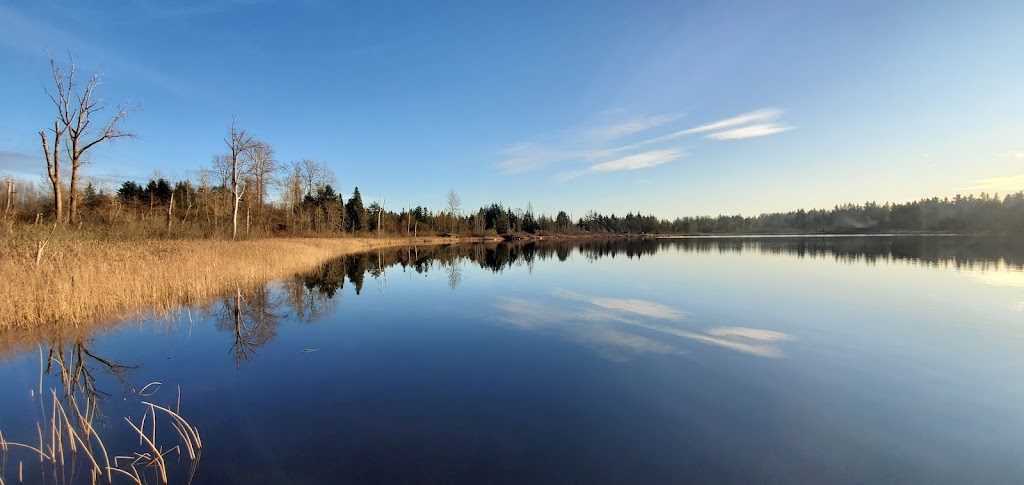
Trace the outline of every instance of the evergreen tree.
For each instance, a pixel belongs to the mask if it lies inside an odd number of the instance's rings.
[[[494,226],[494,228],[498,234],[507,234],[511,231],[510,222],[507,211],[499,210],[496,215]]]
[[[346,204],[347,219],[349,227],[354,231],[363,231],[368,229],[366,211],[364,207],[358,187],[356,187],[352,196]]]
[[[124,202],[131,202],[140,200],[143,195],[143,189],[140,185],[133,181],[125,181],[117,191],[118,197]]]

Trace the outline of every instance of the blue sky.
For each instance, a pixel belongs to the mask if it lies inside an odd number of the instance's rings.
[[[927,196],[1024,190],[1024,2],[826,2],[814,1],[688,2],[682,1],[358,2],[246,0],[0,1],[0,173],[42,178],[45,168],[37,132],[52,123],[54,112],[42,89],[49,79],[48,52],[75,54],[81,72],[104,74],[99,93],[112,103],[130,102],[138,107],[126,124],[140,138],[95,148],[86,173],[116,188],[122,179],[146,180],[155,173],[182,179],[225,149],[222,141],[232,118],[273,146],[280,162],[310,159],[328,163],[345,195],[357,184],[368,202],[383,193],[390,209],[420,205],[442,209],[449,189],[458,191],[467,210],[492,201],[545,211],[652,212],[662,217],[768,212],[867,201],[905,201]]]

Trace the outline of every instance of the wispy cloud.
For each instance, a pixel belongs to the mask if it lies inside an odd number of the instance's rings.
[[[668,163],[683,156],[683,152],[679,150],[657,150],[636,154],[593,165],[585,169],[562,172],[553,176],[553,182],[565,182],[587,174],[620,171],[630,171],[648,168]]]
[[[552,176],[552,181],[559,183],[567,182],[588,173],[588,170],[575,170],[571,171],[561,172]]]
[[[1024,174],[1015,175],[981,179],[971,182],[968,186],[956,188],[955,190],[968,191],[978,191],[993,192],[1000,191],[1004,192],[1009,191],[1019,191],[1024,190]]]
[[[680,157],[683,153],[679,150],[657,150],[628,156],[614,160],[597,164],[590,167],[590,171],[601,172],[632,170],[636,170],[655,166],[667,163]]]
[[[686,135],[716,131],[734,127],[751,123],[758,123],[775,120],[779,118],[783,112],[780,108],[763,108],[729,118],[724,119],[695,127],[678,132],[679,135]]]
[[[736,116],[681,130],[637,142],[629,145],[618,147],[605,151],[604,154],[627,151],[651,145],[662,143],[686,136],[708,133],[705,138],[721,140],[746,138],[751,137],[749,133],[757,133],[757,130],[743,132],[751,128],[771,126],[775,128],[774,132],[769,133],[762,129],[763,133],[751,136],[763,136],[789,130],[791,127],[776,123],[767,123],[778,120],[784,112],[779,108],[763,108]],[[751,123],[755,123],[752,127],[733,128]],[[747,136],[737,136],[745,133],[749,134]]]
[[[652,116],[638,117],[622,122],[605,126],[592,130],[596,138],[603,141],[611,141],[642,132],[661,126],[679,117],[676,115],[661,114]]]
[[[607,144],[624,137],[634,135],[657,127],[676,119],[678,115],[661,114],[633,118],[625,121],[577,131],[565,134],[548,143],[524,142],[509,146],[500,151],[499,169],[502,173],[511,174],[528,172],[561,163],[601,158]]]
[[[528,172],[559,162],[578,158],[578,153],[566,149],[562,149],[531,143],[521,143],[505,148],[502,152],[503,160],[497,164],[502,172],[510,174]]]
[[[587,173],[643,169],[672,161],[683,155],[682,147],[672,147],[669,143],[687,136],[703,135],[706,139],[720,141],[769,136],[794,129],[780,120],[784,111],[780,108],[763,108],[735,116],[623,144],[613,144],[621,139],[648,132],[676,121],[680,116],[665,114],[637,117],[585,131],[574,136],[563,137],[550,144],[522,143],[501,150],[502,160],[497,164],[503,173],[518,173],[541,169],[559,163],[585,162],[591,164],[586,169],[576,168],[556,174],[552,179],[557,182],[569,181]]]
[[[760,124],[707,134],[707,138],[718,140],[732,140],[766,136],[784,132],[790,130],[791,127],[779,124],[770,123],[772,124]]]

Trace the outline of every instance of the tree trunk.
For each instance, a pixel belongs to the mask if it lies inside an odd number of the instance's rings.
[[[237,237],[237,219],[239,207],[240,197],[238,182],[238,155],[237,150],[232,152],[232,196],[233,200],[232,211],[232,238],[234,241]]]
[[[171,192],[171,195],[167,210],[167,220],[166,218],[168,236],[170,234],[173,215],[174,196],[174,192]]]
[[[59,122],[54,122],[54,144],[51,152],[46,135],[44,130],[39,132],[47,162],[48,176],[52,184],[53,188],[55,211],[55,221],[60,222],[63,214],[62,209],[62,191],[60,183],[60,167],[59,160],[62,130],[59,129]]]
[[[237,217],[239,206],[239,197],[236,196],[232,199],[234,200],[232,208],[232,240],[236,239],[237,235]]]
[[[55,216],[55,220],[62,222],[63,209],[62,204],[62,189],[60,184],[59,179],[55,179],[51,178],[54,194],[54,198],[55,208],[54,212]]]
[[[72,168],[69,195],[69,222],[75,225],[78,221],[78,165],[73,159],[72,164]]]

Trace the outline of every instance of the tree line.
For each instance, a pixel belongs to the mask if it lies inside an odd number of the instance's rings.
[[[82,82],[71,58],[67,69],[51,58],[53,85],[44,90],[55,109],[54,126],[39,132],[46,163],[46,188],[31,181],[0,176],[6,185],[0,205],[5,222],[38,224],[46,220],[77,227],[96,226],[148,236],[227,237],[291,234],[469,235],[626,234],[837,233],[904,231],[966,233],[1024,233],[1024,191],[1001,196],[987,194],[925,199],[903,203],[844,204],[828,209],[799,210],[753,216],[731,215],[684,217],[671,220],[630,212],[623,217],[590,211],[575,220],[567,212],[537,213],[529,202],[521,209],[494,203],[464,213],[459,195],[452,189],[447,195],[447,207],[436,210],[421,206],[396,210],[385,208],[385,197],[366,205],[357,186],[347,198],[340,193],[335,175],[326,163],[307,159],[284,164],[277,159],[272,145],[242,128],[233,117],[224,137],[224,152],[212,154],[209,166],[201,166],[185,179],[172,180],[158,174],[146,182],[126,180],[113,187],[90,178],[82,172],[86,154],[96,145],[136,136],[124,128],[130,107],[111,109],[95,93],[101,80],[95,75]]]

